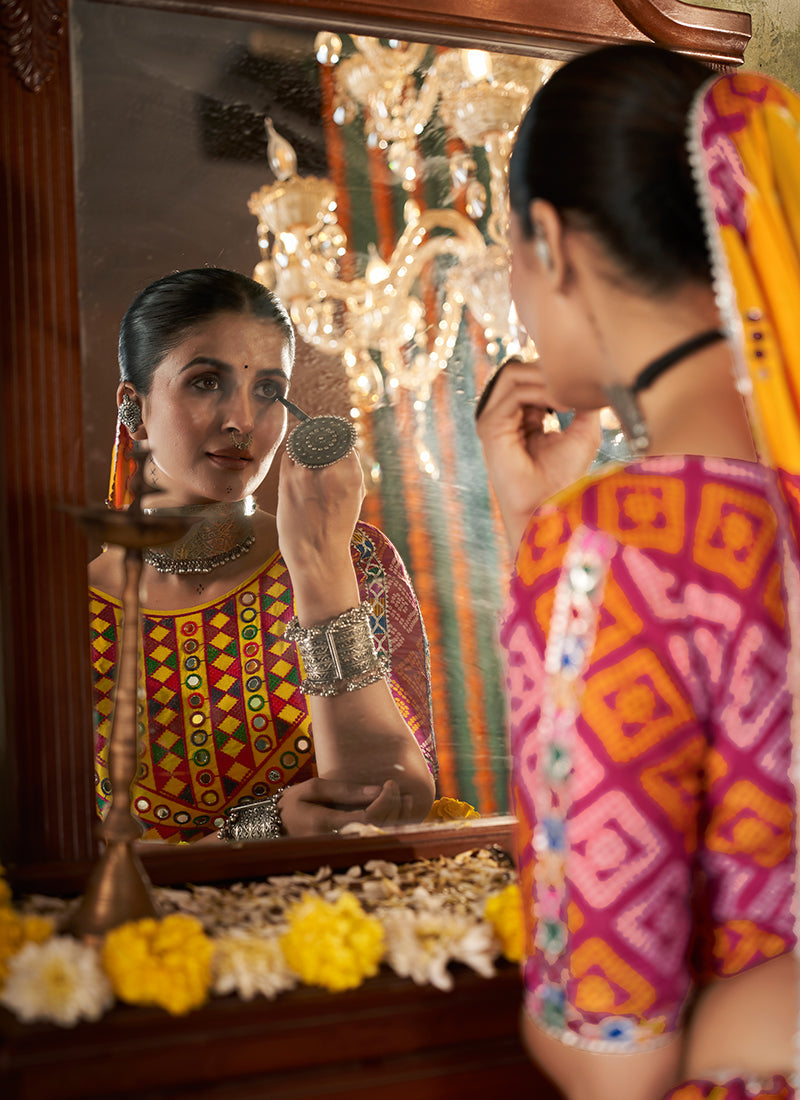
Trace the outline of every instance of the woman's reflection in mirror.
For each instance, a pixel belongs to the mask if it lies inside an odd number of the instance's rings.
[[[122,321],[119,344],[118,422],[109,504],[117,508],[129,505],[133,441],[146,443],[144,509],[182,510],[198,520],[178,542],[145,551],[142,575],[139,688],[140,759],[131,799],[147,840],[188,841],[246,836],[309,835],[360,825],[388,826],[423,820],[435,795],[436,759],[431,717],[427,642],[416,599],[403,563],[382,533],[358,520],[365,487],[356,451],[322,468],[309,468],[282,456],[276,515],[258,509],[252,497],[269,470],[288,427],[284,399],[291,383],[295,346],[293,326],[284,306],[269,290],[240,273],[207,267],[168,275],[139,293]],[[120,637],[124,550],[110,546],[89,565],[95,724],[96,792],[101,815],[110,797],[107,756]]]

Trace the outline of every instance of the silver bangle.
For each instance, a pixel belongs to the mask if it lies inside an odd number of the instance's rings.
[[[264,799],[235,806],[225,811],[225,820],[217,835],[219,839],[230,841],[275,839],[285,835],[280,810],[279,801],[284,787]]]
[[[285,637],[296,644],[306,675],[300,687],[303,693],[330,697],[358,689],[385,677],[390,672],[387,657],[377,654],[369,622],[369,603],[365,601],[359,607],[351,608],[321,624],[306,628],[301,628],[296,617],[292,619],[286,630]]]

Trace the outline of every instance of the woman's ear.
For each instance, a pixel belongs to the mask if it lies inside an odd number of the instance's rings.
[[[545,200],[535,199],[531,204],[530,210],[534,233],[534,250],[541,266],[552,282],[554,289],[559,290],[564,286],[568,272],[568,266],[564,243],[564,227],[560,217],[554,206]]]
[[[129,383],[121,382],[117,388],[118,419],[126,427],[131,438],[141,441],[147,438],[147,432],[143,424],[141,404],[139,396]]]

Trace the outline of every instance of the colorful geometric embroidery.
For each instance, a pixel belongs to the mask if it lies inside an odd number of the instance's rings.
[[[146,838],[187,839],[212,832],[227,808],[315,775],[313,738],[294,645],[283,636],[294,610],[288,571],[277,554],[250,580],[217,603],[178,614],[143,612],[139,676],[141,761],[132,789],[133,809],[147,827]],[[371,622],[379,649],[392,658],[391,689],[433,771],[436,760],[427,690],[427,652],[413,590],[393,548],[373,529],[358,525],[351,548],[364,599],[369,600]],[[90,597],[96,728],[96,784],[99,812],[104,813],[110,794],[107,764],[107,740],[113,715],[114,680],[121,615],[120,604],[93,590]]]
[[[521,887],[526,900],[526,1007],[533,1019],[563,1040],[601,1050],[656,1045],[678,1026],[695,974],[730,974],[792,949],[795,941],[792,916],[794,792],[790,777],[790,695],[787,682],[788,641],[784,619],[775,609],[785,599],[771,498],[773,474],[754,464],[692,458],[651,459],[586,480],[536,513],[519,553],[501,636],[507,658],[507,684]],[[607,567],[598,602],[588,605],[592,619],[581,623],[575,639],[565,628],[564,609],[572,598],[572,550],[593,535]],[[705,909],[711,934],[689,969],[693,897]],[[574,682],[564,678],[562,663],[580,672]]]

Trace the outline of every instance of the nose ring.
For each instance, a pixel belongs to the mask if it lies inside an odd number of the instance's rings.
[[[229,429],[232,437],[232,443],[235,448],[243,451],[248,449],[252,443],[253,439],[253,432],[240,436],[236,429]]]

